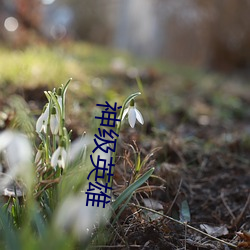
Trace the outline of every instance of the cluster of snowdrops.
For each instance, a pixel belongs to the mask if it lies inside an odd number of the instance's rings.
[[[14,194],[6,203],[2,203],[2,208],[0,212],[2,225],[0,229],[7,233],[3,245],[15,245],[16,249],[21,249],[26,246],[25,240],[26,234],[35,228],[36,235],[44,238],[53,236],[55,247],[64,241],[71,242],[66,249],[73,249],[76,241],[84,246],[90,243],[100,227],[110,222],[110,218],[121,208],[123,203],[131,198],[133,192],[147,180],[153,172],[153,167],[137,178],[135,182],[124,190],[118,197],[112,196],[111,202],[104,208],[100,207],[86,206],[86,178],[93,167],[89,157],[94,146],[93,141],[93,136],[86,133],[72,142],[71,137],[72,131],[68,131],[65,125],[66,105],[66,93],[70,83],[70,79],[65,85],[51,91],[45,91],[47,102],[43,109],[42,113],[37,120],[34,133],[28,135],[12,130],[6,130],[0,133],[1,173],[0,189],[3,194],[12,189]],[[139,92],[130,95],[124,102],[118,116],[120,120],[115,127],[116,134],[119,135],[121,127],[126,116],[131,127],[135,127],[136,119],[143,125],[144,121],[140,112],[135,105],[135,98],[140,94]],[[26,249],[39,249],[43,243],[34,240],[33,245],[29,244]],[[113,155],[103,154],[103,158],[116,157],[116,151]],[[9,239],[8,234],[15,234],[20,236]],[[22,195],[16,195],[20,189]],[[24,223],[24,219],[30,221],[30,223]],[[5,228],[4,223],[10,225]],[[20,233],[19,228],[23,228]]]

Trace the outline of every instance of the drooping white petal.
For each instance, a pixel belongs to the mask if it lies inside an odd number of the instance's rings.
[[[11,182],[18,177],[21,177],[26,186],[29,187],[33,180],[32,162],[32,158],[33,154],[31,144],[27,137],[23,134],[7,130],[0,134],[0,151],[4,150],[4,154],[3,156],[7,165],[7,172],[5,176],[1,181],[0,186],[1,189],[7,186]]]
[[[58,158],[58,167],[64,169],[65,167],[65,162],[63,158],[61,156],[59,160]]]
[[[59,146],[54,152],[52,155],[51,160],[51,165],[54,169],[56,167],[58,163],[58,159],[61,153],[61,147]]]
[[[58,116],[56,114],[52,114],[50,118],[50,125],[51,133],[54,135],[58,134],[59,128],[59,123]]]
[[[42,126],[41,131],[43,131],[46,135],[47,131],[47,126],[48,124],[45,120]]]
[[[63,147],[61,153],[61,154],[65,161],[66,162],[67,157],[67,153],[65,149]]]
[[[127,114],[129,110],[129,108],[126,108],[123,113],[122,120],[124,119]]]
[[[64,169],[66,164],[67,158],[67,154],[65,149],[63,148],[62,147],[61,154],[61,158],[62,159],[58,160],[58,164],[60,168]]]
[[[42,127],[44,122],[44,113],[42,113],[40,117],[38,119],[36,123],[36,132],[39,133],[42,131]]]
[[[128,113],[128,120],[131,127],[134,128],[136,120],[136,115],[135,108],[134,107],[130,107],[130,109]]]
[[[138,109],[136,109],[135,103],[131,101],[129,107],[125,109],[123,114],[122,119],[123,120],[128,113],[128,120],[131,127],[134,128],[136,122],[136,118],[141,124],[144,124],[144,120],[142,115]]]
[[[19,166],[24,165],[28,162],[31,162],[32,156],[32,149],[29,141],[27,137],[24,135],[17,133],[15,133],[13,138],[11,142],[9,144],[6,149],[6,155],[8,159],[9,167],[11,168],[15,168]]]
[[[141,124],[144,124],[144,120],[141,113],[140,112],[140,111],[135,108],[136,118]]]
[[[0,134],[0,152],[7,147],[7,146],[11,141],[13,137],[14,134],[10,131],[7,130],[1,133]]]
[[[54,168],[56,168],[57,164],[59,167],[64,169],[66,164],[67,158],[67,153],[65,149],[63,148],[65,147],[59,146],[52,155],[51,160],[51,166]]]
[[[48,104],[45,110],[40,116],[37,121],[36,126],[36,132],[39,133],[42,131],[44,131],[45,134],[47,130],[47,126],[49,115],[49,106]]]

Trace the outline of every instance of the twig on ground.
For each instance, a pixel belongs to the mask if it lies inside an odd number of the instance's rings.
[[[169,214],[171,212],[172,208],[175,203],[179,193],[180,193],[181,185],[182,187],[182,181],[184,180],[181,179],[179,184],[178,189],[174,198],[166,214]]]
[[[223,203],[226,208],[231,216],[234,222],[236,219],[236,218],[233,213],[229,206],[228,205],[225,199],[224,192],[225,191],[222,191],[220,196]]]
[[[250,203],[250,194],[248,194],[248,197],[246,202],[240,214],[235,218],[233,222],[234,226],[237,226],[240,221],[244,215]]]
[[[127,245],[117,245],[113,246],[101,245],[98,245],[94,246],[89,246],[90,249],[94,249],[105,248],[114,248],[114,249],[127,247]],[[141,248],[143,246],[141,245],[129,245],[129,247],[137,248]]]
[[[182,222],[172,218],[172,217],[165,215],[152,209],[139,205],[134,204],[134,203],[127,204],[141,209],[144,209],[151,212],[162,216],[168,219],[184,226],[185,228],[185,226],[190,229],[198,232],[212,239],[220,242],[229,246],[233,248],[237,248],[237,246],[233,244],[220,239],[210,235],[200,230],[189,225],[185,222]]]

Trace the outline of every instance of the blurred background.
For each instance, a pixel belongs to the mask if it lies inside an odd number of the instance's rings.
[[[166,59],[177,63],[200,66],[205,68],[223,71],[248,71],[250,62],[250,0],[212,0],[208,1],[200,0],[118,0],[95,1],[89,0],[0,0],[0,40],[10,46],[19,48],[30,43],[56,42],[68,40],[82,40],[96,44],[112,47],[128,51],[139,57],[146,58],[155,58]]]
[[[244,121],[249,132],[248,120],[250,116],[249,107],[250,30],[250,0],[177,0],[70,0],[0,0],[0,105],[6,97],[14,93],[21,94],[29,104],[35,113],[42,108],[46,100],[43,91],[65,83],[70,77],[74,78],[70,90],[71,96],[69,105],[72,109],[68,123],[81,133],[92,123],[87,117],[93,117],[94,107],[97,101],[122,101],[126,95],[139,90],[144,93],[144,101],[149,130],[154,126],[163,130],[175,128],[188,123],[196,128],[191,133],[198,130],[196,126],[220,126],[222,122],[235,129],[234,122]],[[141,78],[143,86],[137,86],[135,78]],[[91,109],[85,110],[90,105]],[[86,117],[83,122],[82,116]]]

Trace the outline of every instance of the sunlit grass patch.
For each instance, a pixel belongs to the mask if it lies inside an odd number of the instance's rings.
[[[49,85],[55,85],[57,81],[62,82],[69,77],[69,75],[77,79],[84,80],[85,74],[84,69],[80,67],[79,62],[70,58],[65,57],[64,53],[59,48],[53,47],[47,47],[39,45],[40,46],[34,46],[21,50],[15,50],[7,48],[0,47],[0,54],[1,58],[0,63],[0,84],[4,83],[13,84],[20,86],[28,86],[44,84]]]

